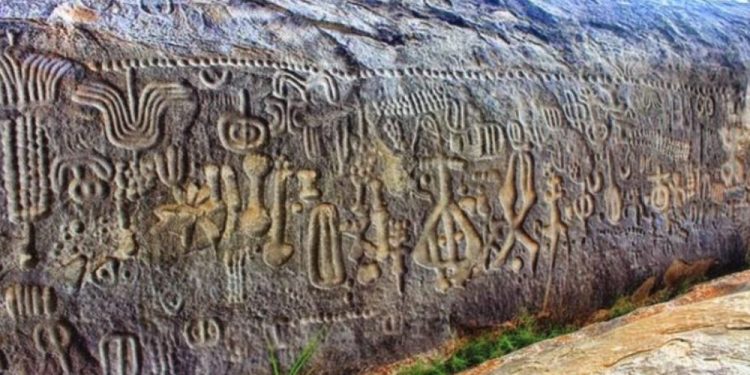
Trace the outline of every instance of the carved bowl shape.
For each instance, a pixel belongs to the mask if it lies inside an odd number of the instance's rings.
[[[222,115],[218,122],[218,133],[221,144],[228,150],[240,154],[246,154],[263,146],[266,142],[268,138],[268,127],[266,123],[263,119],[255,117],[241,115],[233,113]]]

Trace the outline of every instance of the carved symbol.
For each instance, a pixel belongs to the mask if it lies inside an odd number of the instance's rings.
[[[337,171],[338,175],[342,175],[345,173],[348,159],[352,155],[352,151],[357,147],[356,138],[351,133],[350,125],[352,124],[351,116],[347,116],[344,120],[339,120],[336,125],[337,127],[334,132],[334,137],[333,144],[337,162]],[[364,116],[361,110],[359,110],[356,115],[357,119],[360,123],[364,122]]]
[[[182,308],[184,304],[184,298],[180,292],[178,291],[167,290],[162,293],[159,298],[160,305],[166,314],[173,316],[177,314]]]
[[[176,374],[174,356],[174,349],[176,345],[173,338],[171,336],[167,338],[162,338],[158,337],[150,339],[146,338],[146,346],[148,349],[148,356],[150,357],[151,369],[150,373],[153,375],[169,375]]]
[[[503,211],[504,218],[509,223],[509,232],[498,255],[493,264],[498,269],[505,261],[516,240],[528,250],[531,259],[536,259],[539,246],[537,242],[527,234],[523,228],[523,224],[527,214],[536,202],[536,193],[534,189],[534,175],[533,162],[528,152],[514,151],[508,162],[508,170],[506,174],[505,181],[499,193],[499,198]],[[520,197],[518,193],[517,183],[520,188]],[[520,203],[519,209],[515,208]]]
[[[140,0],[140,9],[146,13],[152,15],[158,15],[156,14],[166,15],[171,14],[175,8],[172,0]]]
[[[200,71],[199,76],[201,83],[207,87],[211,89],[215,90],[221,87],[227,83],[231,77],[231,73],[227,70],[223,70],[219,73],[212,69],[205,69]]]
[[[301,123],[301,111],[304,107],[304,105],[300,103],[284,99],[273,97],[265,98],[266,110],[272,118],[269,124],[272,136],[287,133],[295,134],[295,129],[300,129],[304,127]]]
[[[221,166],[222,190],[222,198],[223,202],[226,206],[226,219],[224,225],[224,229],[222,237],[222,241],[228,240],[234,232],[237,225],[239,211],[241,210],[241,201],[237,184],[236,177],[232,168],[226,165]]]
[[[303,109],[310,103],[315,104],[313,92],[316,87],[322,87],[326,101],[331,104],[335,104],[339,99],[338,87],[335,80],[331,74],[326,72],[309,76],[306,80],[293,72],[285,71],[280,71],[274,74],[272,84],[273,90],[271,96],[265,99],[266,109],[272,118],[270,125],[272,135],[277,136],[285,133],[296,134],[298,130],[302,131],[304,151],[307,158],[312,160],[320,154],[320,135],[316,131],[318,124],[304,124],[299,117]]]
[[[573,179],[580,187],[580,194],[575,200],[572,205],[572,213],[581,223],[584,231],[587,231],[587,220],[593,215],[595,207],[594,204],[594,194],[600,191],[603,186],[603,177],[601,172],[595,170],[585,176],[580,165],[575,164],[571,168],[571,174]]]
[[[3,179],[6,196],[8,217],[11,222],[23,224],[24,237],[19,256],[22,267],[27,268],[35,264],[35,257],[32,253],[31,244],[31,238],[33,230],[32,222],[47,212],[50,206],[50,183],[48,175],[49,171],[48,138],[46,129],[40,125],[37,117],[28,114],[14,120],[0,121],[0,138],[2,142],[3,168]]]
[[[571,127],[581,133],[583,133],[587,127],[592,121],[592,116],[590,107],[586,100],[586,95],[582,92],[574,90],[568,90],[563,93],[563,97],[561,101],[563,112],[568,123]]]
[[[564,126],[565,120],[563,117],[563,115],[558,108],[550,107],[545,107],[541,109],[546,127],[550,130],[559,130]]]
[[[48,173],[49,169],[49,158],[47,154],[48,140],[46,129],[39,124],[38,118],[28,114],[13,121],[0,121],[0,127],[3,149],[3,175],[9,218],[14,223],[30,222],[47,212],[49,208],[50,198]]]
[[[252,234],[257,235],[263,234],[269,227],[271,220],[263,203],[262,198],[264,194],[263,181],[265,177],[270,171],[270,162],[267,156],[257,154],[249,154],[244,158],[243,165],[243,170],[249,181],[248,191],[248,195],[246,203],[246,208],[241,215],[240,220],[240,229],[248,231]]]
[[[183,151],[172,145],[167,148],[165,155],[160,154],[154,155],[154,162],[156,173],[160,181],[167,187],[176,188],[181,183],[185,176],[186,172],[186,165]]]
[[[245,289],[245,280],[246,268],[250,255],[246,248],[225,253],[225,259],[224,264],[226,269],[228,282],[227,289],[227,299],[229,303],[240,303],[245,302],[246,298]]]
[[[648,180],[652,182],[654,185],[651,192],[649,202],[652,207],[660,213],[664,214],[669,210],[671,197],[670,196],[670,191],[667,185],[667,181],[669,177],[669,173],[663,173],[660,166],[657,165],[655,174],[648,177]]]
[[[54,290],[49,287],[43,287],[31,285],[16,284],[6,289],[5,294],[5,306],[11,318],[16,321],[25,318],[39,316],[49,316],[55,313],[56,309],[56,296]]]
[[[140,371],[140,356],[138,340],[134,335],[128,334],[111,334],[102,338],[99,343],[99,348],[100,362],[103,375],[138,375]]]
[[[147,84],[141,92],[139,98],[136,92],[133,69],[129,69],[127,75],[127,97],[123,97],[121,92],[107,83],[92,83],[81,85],[76,91],[72,97],[73,102],[96,109],[103,116],[105,134],[109,142],[115,146],[123,149],[135,151],[151,148],[158,142],[162,135],[160,122],[169,105],[173,103],[190,99],[191,91],[181,84],[151,83]]]
[[[722,146],[727,155],[727,159],[722,165],[720,171],[721,179],[726,187],[732,187],[740,184],[744,182],[744,167],[740,157],[743,153],[744,147],[750,140],[750,132],[743,129],[735,128],[725,128],[719,129],[719,134]]]
[[[551,255],[548,277],[543,304],[542,311],[546,311],[549,300],[549,294],[551,289],[553,272],[560,240],[567,236],[567,225],[562,221],[560,211],[557,202],[564,197],[564,190],[562,189],[560,176],[550,175],[547,181],[547,190],[544,195],[544,200],[549,208],[549,223],[542,228],[542,233],[549,242],[549,248]],[[532,269],[536,268],[536,259],[532,258]]]
[[[285,242],[286,229],[286,180],[291,176],[292,171],[288,162],[282,159],[275,161],[275,170],[272,175],[273,181],[273,201],[271,211],[271,215],[272,223],[270,229],[270,237],[263,246],[263,258],[265,263],[274,268],[279,267],[287,262],[294,252],[294,247],[290,244]]]
[[[88,202],[92,202],[103,199],[107,193],[107,183],[113,176],[113,169],[109,162],[105,159],[97,155],[92,154],[88,155],[72,156],[56,158],[52,165],[52,190],[59,195],[62,191],[66,191],[69,198],[74,202],[78,204],[82,204]]]
[[[268,136],[268,126],[264,120],[250,115],[250,111],[247,107],[249,100],[249,94],[246,90],[242,90],[240,97],[241,99],[239,105],[240,110],[239,114],[235,113],[228,113],[221,116],[218,121],[218,133],[221,144],[227,149],[238,154],[246,154],[263,146],[267,140]]]
[[[402,221],[391,220],[388,225],[388,233],[389,237],[388,242],[391,249],[390,258],[391,256],[391,273],[395,279],[397,288],[400,295],[403,295],[404,291],[404,275],[406,271],[405,260],[406,252],[403,245],[408,239],[408,230],[409,224],[406,220]]]
[[[158,217],[159,221],[154,228],[156,231],[173,224],[177,225],[181,232],[182,244],[186,248],[197,242],[196,238],[197,230],[200,230],[201,238],[207,240],[210,246],[216,246],[222,238],[222,226],[226,218],[226,206],[221,200],[221,189],[219,173],[219,168],[215,165],[207,165],[204,169],[207,181],[205,186],[199,187],[191,183],[186,187],[184,194],[175,197],[178,203],[161,205],[154,210],[154,214]]]
[[[207,319],[199,319],[186,323],[183,330],[183,335],[188,345],[191,349],[209,348],[217,345],[221,336],[221,329],[216,319],[211,318]]]
[[[318,199],[321,195],[320,191],[316,188],[317,172],[314,170],[301,170],[297,172],[297,178],[300,184],[300,189],[299,196],[300,200],[307,202],[314,201]]]
[[[20,65],[17,58],[6,51],[0,57],[0,106],[8,105],[20,108],[21,107],[50,103],[56,98],[60,80],[68,71],[72,70],[72,64],[65,60],[53,57],[49,57],[37,54],[29,54]]]
[[[438,192],[436,204],[426,219],[423,230],[413,251],[413,258],[416,263],[426,268],[434,268],[437,277],[436,290],[443,292],[452,286],[461,286],[469,278],[474,267],[479,263],[482,252],[482,241],[472,223],[458,205],[453,200],[451,190],[451,181],[449,169],[460,169],[462,163],[452,160],[447,160],[442,157],[428,162],[438,173]]]
[[[715,105],[713,97],[701,94],[700,94],[695,97],[695,109],[698,115],[702,117],[711,117],[714,113],[715,109]]]
[[[107,258],[104,262],[98,265],[92,272],[90,276],[91,283],[100,288],[108,288],[120,285],[134,285],[139,277],[139,271],[136,265],[135,261],[121,261],[115,258]]]
[[[614,168],[611,151],[608,154],[608,167],[609,171],[607,175],[608,179],[608,185],[604,192],[604,197],[606,208],[606,217],[610,224],[615,225],[619,223],[622,217],[622,194],[619,186],[615,183],[614,176]]]
[[[593,214],[594,210],[594,205],[593,196],[587,192],[583,192],[574,202],[573,211],[575,215],[583,224],[585,229],[586,225],[586,220]]]
[[[470,128],[471,136],[469,140],[469,155],[474,158],[483,159],[496,157],[502,154],[505,150],[505,137],[503,129],[501,125],[496,123],[484,123]]]
[[[62,370],[63,374],[67,375],[71,373],[70,364],[67,354],[71,341],[71,331],[62,322],[56,321],[47,321],[39,324],[34,328],[33,337],[36,349],[43,354],[51,354],[57,358]]]
[[[344,282],[346,278],[342,251],[337,209],[333,204],[323,203],[312,209],[309,220],[306,243],[308,262],[308,270],[310,282],[317,288],[329,288],[337,286]]]

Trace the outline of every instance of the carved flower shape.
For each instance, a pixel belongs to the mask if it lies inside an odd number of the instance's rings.
[[[191,246],[196,228],[200,229],[201,233],[215,245],[221,237],[221,229],[217,222],[223,222],[223,218],[226,208],[222,202],[211,198],[210,190],[207,186],[199,187],[192,183],[186,187],[184,194],[175,194],[177,203],[167,204],[157,207],[154,212],[159,220],[155,228],[177,225],[182,230],[182,241],[184,246]]]

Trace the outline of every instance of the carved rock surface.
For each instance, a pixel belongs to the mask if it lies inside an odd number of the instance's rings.
[[[714,258],[719,269],[736,268],[743,259],[748,238],[747,145],[750,141],[750,111],[747,79],[750,9],[741,3],[640,3],[636,5],[549,1],[297,2],[271,1],[192,4],[176,1],[3,1],[0,5],[0,29],[6,37],[0,45],[0,287],[6,313],[0,315],[0,373],[121,374],[261,374],[270,372],[267,349],[271,345],[287,367],[310,339],[325,330],[328,334],[312,364],[315,374],[351,374],[424,351],[462,331],[506,321],[523,309],[544,309],[564,317],[592,310],[678,259]]]
[[[748,327],[750,323],[750,272],[745,271],[693,287],[688,294],[667,303],[638,309],[632,313],[612,321],[592,325],[572,334],[543,342],[496,360],[490,361],[475,369],[467,371],[463,375],[532,373],[541,374],[658,374],[673,372],[684,374],[744,374],[750,372],[750,363],[745,359],[750,347]]]

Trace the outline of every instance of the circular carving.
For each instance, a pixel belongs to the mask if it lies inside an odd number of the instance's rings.
[[[265,121],[256,117],[248,117],[236,114],[226,114],[221,116],[218,122],[218,133],[221,144],[228,150],[240,154],[246,154],[255,150],[264,145],[268,138],[268,127]]]

